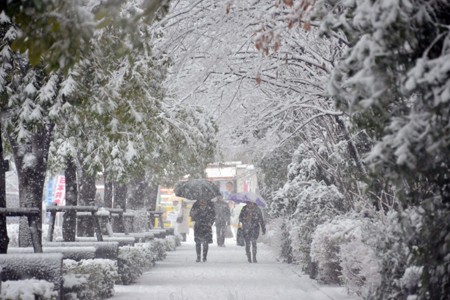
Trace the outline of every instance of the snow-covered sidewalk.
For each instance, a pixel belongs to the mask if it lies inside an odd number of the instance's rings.
[[[157,263],[155,267],[143,275],[136,284],[126,286],[116,285],[114,300],[136,300],[141,299],[200,300],[204,299],[225,300],[263,300],[267,299],[300,300],[348,300],[359,299],[358,297],[347,295],[344,288],[340,287],[321,286],[299,271],[298,267],[278,262],[268,247],[263,244],[258,244],[258,263],[254,264],[247,262],[244,248],[235,245],[232,240],[227,240],[228,244],[223,248],[211,244],[207,262],[195,263],[195,247],[192,241],[185,242],[173,252],[169,252],[166,259]]]

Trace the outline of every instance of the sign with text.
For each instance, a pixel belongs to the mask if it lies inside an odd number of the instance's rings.
[[[46,197],[46,201],[47,205],[52,205],[50,204],[55,203],[60,206],[65,204],[65,176],[61,175],[57,175],[49,179],[48,184],[47,182]]]

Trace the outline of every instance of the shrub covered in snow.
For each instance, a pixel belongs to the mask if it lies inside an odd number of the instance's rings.
[[[335,186],[327,186],[321,183],[312,181],[308,187],[305,187],[298,191],[296,198],[297,202],[296,210],[287,226],[289,232],[289,236],[291,240],[292,253],[294,260],[302,264],[305,271],[313,277],[316,275],[316,268],[310,257],[310,250],[312,239],[312,235],[318,225],[322,224],[331,219],[335,216],[346,212],[347,208],[344,198]]]
[[[167,246],[165,241],[163,240],[165,239],[155,239],[150,242],[150,243],[153,255],[155,260],[158,261],[165,259],[167,255]]]
[[[383,271],[381,275],[382,280],[380,285],[373,288],[370,293],[372,298],[385,299],[407,299],[403,295],[414,295],[419,288],[420,284],[415,275],[413,276],[413,270],[421,270],[421,266],[414,266],[414,269],[408,269],[408,262],[410,258],[410,252],[407,241],[407,237],[409,233],[405,232],[405,229],[416,231],[423,231],[423,224],[419,213],[420,209],[414,208],[410,208],[401,213],[393,212],[388,214],[384,227],[376,228],[371,233],[372,238],[376,241],[376,251],[381,260],[381,267]],[[416,251],[422,251],[422,249],[417,248]],[[414,272],[416,275],[420,272]]]
[[[323,282],[335,284],[340,283],[341,268],[340,263],[340,250],[341,246],[350,242],[357,238],[360,240],[361,232],[361,221],[347,218],[337,218],[320,225],[318,225],[312,236],[311,251],[311,257],[312,261],[317,263],[318,279]]]
[[[143,254],[145,256],[145,260],[143,264],[143,271],[147,271],[148,270],[154,265],[155,259],[155,255],[153,251],[152,244],[148,242],[144,242],[146,243],[136,243],[134,247],[138,248]]]
[[[289,237],[289,233],[286,228],[286,220],[280,217],[268,220],[266,228],[267,228],[266,235],[261,237],[264,243],[270,246],[278,254],[278,258],[288,263],[292,263],[292,254],[291,241]]]
[[[98,299],[105,299],[111,297],[114,292],[114,284],[118,277],[118,270],[116,261],[105,259],[89,259],[80,261],[68,260],[63,260],[64,282],[64,289],[65,299],[77,299],[81,300]]]
[[[63,255],[60,253],[19,253],[17,254],[0,254],[0,266],[3,280],[10,280],[34,278],[38,280],[44,280],[52,282],[56,291],[60,291],[62,288],[62,279],[63,273],[62,269]]]
[[[312,260],[317,262],[318,266],[318,278],[326,283],[341,283],[345,284],[349,291],[355,292],[359,295],[366,295],[369,289],[379,285],[381,279],[379,266],[380,260],[376,255],[374,241],[369,235],[376,229],[385,227],[375,218],[362,218],[355,214],[351,214],[337,217],[329,222],[319,225],[313,235],[313,239],[311,247],[311,254]]]
[[[54,289],[54,284],[44,280],[29,279],[25,280],[11,281],[6,281],[0,284],[2,285],[0,296],[0,299],[7,300],[54,300],[58,299],[58,293]]]
[[[316,144],[312,149],[310,145],[301,144],[295,152],[288,168],[288,182],[275,194],[270,208],[272,217],[281,218],[285,221],[281,223],[281,252],[286,261],[292,261],[300,263],[304,269],[311,277],[315,277],[316,267],[310,256],[310,248],[312,240],[312,235],[317,226],[349,211],[350,207],[347,199],[332,182],[330,175],[324,168],[324,164],[318,161],[330,156],[326,152],[325,147]]]
[[[175,251],[177,246],[177,237],[175,236],[169,235],[171,236],[166,236],[164,239],[166,250],[167,251]]]
[[[118,269],[120,276],[117,282],[126,285],[133,283],[141,276],[143,272],[149,270],[153,264],[155,259],[154,250],[151,243],[138,243],[133,246],[124,246],[119,248],[118,263]]]

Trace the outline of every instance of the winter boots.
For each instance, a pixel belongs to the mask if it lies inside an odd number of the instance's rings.
[[[200,262],[201,260],[201,250],[202,244],[200,243],[196,243],[196,251],[197,257],[196,262]],[[207,255],[209,246],[207,242],[205,243],[203,243],[203,262],[206,262],[207,260]]]
[[[246,246],[245,247],[247,258],[249,263],[257,263],[256,255],[257,253],[257,248],[256,241],[252,241],[251,243],[252,253],[250,253],[250,242],[246,242]],[[253,257],[253,262],[252,260]]]
[[[196,262],[200,262],[201,261],[200,256],[201,258],[201,245],[200,243],[196,243],[196,251],[197,257]]]
[[[207,257],[208,251],[209,246],[207,242],[206,242],[204,243],[203,244],[203,262],[206,262],[207,261]]]
[[[256,253],[255,249],[251,249],[253,250],[253,261],[250,253],[251,252],[247,252],[247,258],[249,263],[257,263],[256,254]]]

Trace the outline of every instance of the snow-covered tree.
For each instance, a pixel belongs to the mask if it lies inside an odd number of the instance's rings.
[[[400,202],[398,218],[402,231],[398,233],[398,241],[409,247],[409,253],[399,265],[395,256],[386,256],[383,265],[382,283],[370,299],[405,299],[410,296],[422,299],[445,299],[449,293],[449,277],[448,237],[450,230],[449,216],[450,180],[448,176],[450,169],[449,103],[450,80],[448,75],[450,56],[449,1],[425,1],[421,0],[403,1],[291,1],[293,20],[310,21],[312,17],[320,18],[320,27],[326,34],[342,36],[349,46],[332,73],[329,89],[340,108],[351,114],[353,128],[365,130],[376,143],[365,160],[370,164],[370,172],[376,177],[382,176],[390,181]],[[412,277],[412,269],[420,279],[403,285],[398,283]],[[413,211],[415,222],[409,222]],[[391,243],[391,248],[397,248],[396,243]]]
[[[306,145],[302,145],[295,153],[292,162],[289,166],[288,176],[288,180],[282,189],[276,193],[271,206],[271,215],[276,218],[280,218],[285,220],[285,230],[290,234],[286,237],[290,242],[284,246],[292,249],[292,257],[296,262],[301,263],[305,271],[313,277],[316,275],[316,265],[312,262],[310,249],[312,240],[312,236],[317,226],[331,220],[335,217],[346,213],[353,207],[350,198],[344,196],[330,180],[326,178],[326,174],[321,168],[314,155],[307,153],[312,151]]]
[[[19,34],[11,47],[26,55],[31,64],[35,66],[41,63],[42,58],[47,63],[46,67],[55,70],[63,70],[67,71],[82,57],[89,54],[90,41],[97,29],[112,23],[120,24],[125,30],[124,35],[133,36],[133,41],[139,44],[139,34],[134,36],[133,24],[138,21],[149,23],[160,17],[161,10],[167,9],[167,0],[159,0],[143,1],[141,12],[132,19],[122,18],[120,14],[121,1],[113,0],[102,1],[98,0],[80,0],[66,1],[62,0],[42,1],[31,1],[12,0],[0,2],[0,11],[9,16],[12,22],[18,26]]]
[[[155,90],[163,75],[157,74],[163,71],[150,60],[149,47],[138,47],[134,33],[129,35],[130,29],[124,31],[122,26],[117,26],[119,34],[108,36],[106,40],[100,35],[99,43],[107,43],[113,38],[125,38],[124,42],[117,47],[106,48],[104,44],[102,52],[94,46],[92,52],[83,54],[84,58],[80,66],[92,55],[104,54],[108,56],[88,64],[91,67],[99,66],[94,63],[102,62],[106,64],[96,78],[90,73],[76,73],[87,70],[77,66],[66,77],[53,70],[52,60],[43,53],[41,64],[34,68],[26,56],[13,51],[12,45],[23,32],[2,10],[1,14],[2,36],[2,66],[1,78],[2,112],[7,111],[8,117],[7,121],[9,138],[14,154],[20,180],[21,205],[41,208],[42,189],[47,168],[47,159],[50,143],[56,124],[68,123],[68,126],[58,126],[58,137],[64,136],[68,139],[65,144],[59,139],[56,145],[60,145],[72,155],[79,153],[72,149],[80,149],[84,150],[83,165],[93,169],[98,166],[96,159],[114,156],[111,161],[101,161],[120,176],[126,171],[139,164],[136,153],[140,153],[142,159],[148,151],[156,151],[158,147],[165,148],[159,142],[163,141],[170,127],[177,125],[183,138],[188,139],[189,149],[195,149],[194,143],[200,142],[196,154],[206,162],[212,154],[210,133],[214,132],[212,124],[199,122],[193,118],[193,122],[186,121],[182,124],[191,124],[195,122],[195,126],[180,126],[162,113],[159,102],[164,95],[155,95]],[[147,2],[131,1],[122,5],[125,12],[120,19],[135,20],[135,25],[139,27],[139,21],[147,21],[142,16],[147,16]],[[106,121],[110,126],[111,131],[105,136],[115,144],[103,149],[101,130],[105,128]],[[95,138],[95,143],[80,143],[90,138]],[[90,7],[85,5],[84,9],[102,9],[101,6]],[[81,91],[75,98],[76,88],[87,88]],[[202,140],[189,139],[196,133]],[[192,128],[200,128],[197,132],[192,133]],[[103,156],[88,151],[99,151]],[[93,85],[85,84],[92,79]],[[77,85],[75,77],[81,78]],[[60,55],[60,64],[65,57]],[[149,144],[153,147],[145,149]],[[13,15],[13,20],[19,16]],[[74,136],[83,138],[77,140]]]
[[[226,149],[227,158],[239,155],[257,164],[262,193],[272,204],[272,216],[285,220],[279,222],[282,233],[283,252],[289,262],[292,258],[305,264],[305,269],[313,275],[314,269],[310,257],[311,235],[317,226],[347,212],[355,202],[369,197],[362,198],[366,168],[360,156],[369,149],[371,141],[363,131],[348,131],[348,116],[336,109],[327,89],[327,82],[347,43],[337,34],[323,39],[317,25],[310,22],[287,23],[292,17],[291,8],[281,5],[281,1],[228,1],[224,3],[204,0],[195,2],[181,1],[174,2],[170,14],[158,24],[166,34],[157,46],[173,57],[174,65],[170,70],[168,86],[184,101],[202,105],[214,111],[219,124],[220,146]],[[319,203],[332,206],[341,201],[346,202],[345,209],[329,209],[322,218],[317,216],[322,209]],[[318,196],[310,202],[319,204],[304,215],[298,213],[311,195]],[[314,215],[310,222],[301,223],[310,215]]]
[[[0,92],[2,96],[1,112],[7,116],[4,121],[19,177],[20,200],[21,206],[30,207],[41,207],[43,186],[46,174],[49,146],[54,126],[55,115],[61,108],[64,101],[63,93],[60,89],[61,85],[61,76],[55,72],[47,73],[43,65],[32,67],[27,58],[11,49],[11,45],[17,36],[17,28],[5,14],[0,12],[1,52]],[[21,240],[22,245],[27,243],[26,235]],[[38,231],[39,236],[41,232],[40,225]]]
[[[164,55],[154,56],[152,49],[153,40],[147,39],[145,33],[150,30],[147,24],[141,23],[136,25],[144,46],[131,49],[132,39],[123,39],[122,28],[113,24],[98,31],[91,43],[91,54],[78,63],[68,78],[76,87],[71,99],[71,108],[58,125],[61,136],[57,137],[54,147],[55,158],[76,157],[79,162],[83,176],[93,176],[100,171],[108,175],[108,180],[125,183],[130,180],[156,184],[173,181],[186,173],[200,174],[215,152],[214,124],[197,109],[192,109],[173,102],[162,86],[169,60]],[[121,17],[131,19],[142,13],[142,1],[128,1],[122,5]],[[121,49],[130,55],[124,56],[117,56],[117,49]],[[95,191],[88,196],[87,202],[94,201]],[[125,197],[120,205],[125,208]]]
[[[286,169],[289,158],[301,142],[312,135],[326,139],[332,144],[344,139],[351,145],[353,136],[344,133],[342,113],[334,110],[333,102],[327,94],[326,81],[340,52],[345,45],[337,38],[321,39],[316,28],[310,26],[294,27],[290,30],[284,21],[287,17],[287,12],[279,12],[273,1],[258,1],[254,2],[236,1],[219,2],[205,0],[196,2],[186,1],[174,1],[167,17],[154,26],[165,33],[156,47],[172,58],[174,64],[169,73],[167,85],[182,101],[204,106],[213,111],[219,127],[219,144],[228,159],[237,156],[262,165],[258,170],[267,170],[271,160],[284,152],[282,165],[278,164],[280,173],[269,172],[261,176],[262,181],[276,183],[270,178],[282,178],[286,176]],[[265,190],[269,199],[271,191],[283,185],[278,184]],[[357,153],[350,157],[363,169]]]

